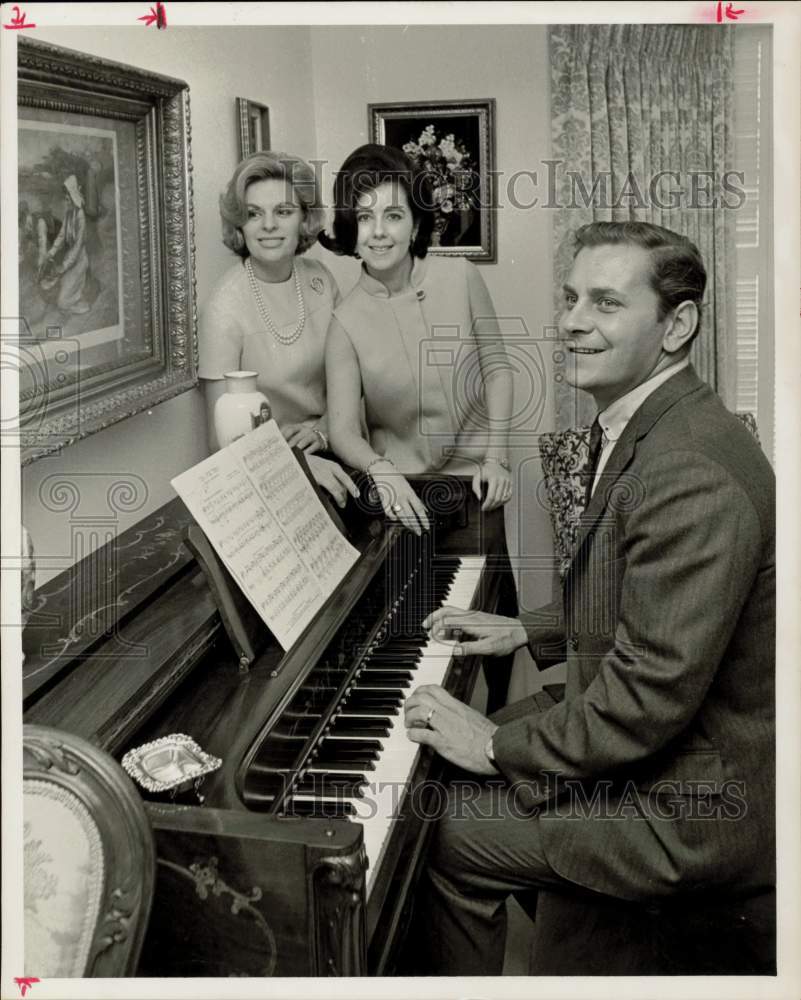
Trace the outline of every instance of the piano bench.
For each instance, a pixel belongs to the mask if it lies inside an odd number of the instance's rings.
[[[530,957],[530,975],[776,975],[776,897],[774,888],[747,897],[735,898],[704,893],[645,903],[633,903],[598,894],[540,891],[535,905],[532,893],[517,899],[535,921]]]

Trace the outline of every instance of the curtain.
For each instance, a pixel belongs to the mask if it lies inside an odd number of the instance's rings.
[[[556,309],[560,310],[561,286],[571,266],[574,229],[590,221],[650,221],[688,236],[700,250],[709,274],[700,332],[692,347],[691,360],[699,374],[733,407],[734,399],[734,211],[740,203],[741,186],[733,172],[733,25],[579,25],[550,27],[552,157],[549,166],[554,203],[554,222]],[[556,429],[590,423],[596,410],[590,397],[567,386],[556,353]]]

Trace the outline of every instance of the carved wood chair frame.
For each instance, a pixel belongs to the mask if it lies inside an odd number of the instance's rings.
[[[103,851],[103,881],[100,905],[84,973],[84,977],[125,977],[135,973],[150,911],[154,885],[155,857],[153,834],[140,797],[131,781],[112,757],[75,735],[45,726],[25,725],[23,729],[23,794],[26,780],[45,781],[75,797],[88,812],[97,827]]]

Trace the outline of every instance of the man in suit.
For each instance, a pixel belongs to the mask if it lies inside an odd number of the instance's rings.
[[[431,747],[460,769],[496,780],[453,783],[439,821],[420,908],[431,947],[419,970],[439,974],[499,974],[502,968],[507,894],[538,888],[587,889],[624,900],[658,900],[697,890],[760,889],[774,883],[774,499],[772,471],[753,436],[694,372],[687,357],[697,330],[707,275],[696,247],[682,236],[649,223],[593,223],[580,229],[559,327],[570,359],[570,383],[591,393],[599,409],[597,466],[588,473],[588,501],[561,601],[515,620],[444,607],[424,623],[437,637],[461,630],[456,655],[504,655],[526,644],[540,667],[567,659],[566,699],[543,712],[528,698],[487,719],[436,686],[419,687],[406,702],[408,738]]]

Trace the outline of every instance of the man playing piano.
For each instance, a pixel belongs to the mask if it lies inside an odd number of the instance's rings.
[[[567,659],[566,699],[541,713],[529,698],[487,719],[435,686],[419,687],[406,703],[408,738],[426,745],[465,771],[497,781],[454,785],[437,830],[424,889],[425,935],[432,948],[423,971],[435,974],[500,974],[503,962],[506,895],[538,888],[581,887],[625,900],[660,900],[689,890],[766,888],[774,883],[774,474],[754,438],[689,366],[689,347],[697,331],[707,275],[697,249],[687,239],[657,225],[630,223],[593,223],[580,229],[559,326],[571,361],[570,383],[590,393],[599,408],[597,464],[587,475],[590,497],[564,587],[564,600],[515,620],[443,607],[423,623],[436,637],[461,629],[458,655],[503,655],[527,644],[540,668]]]

